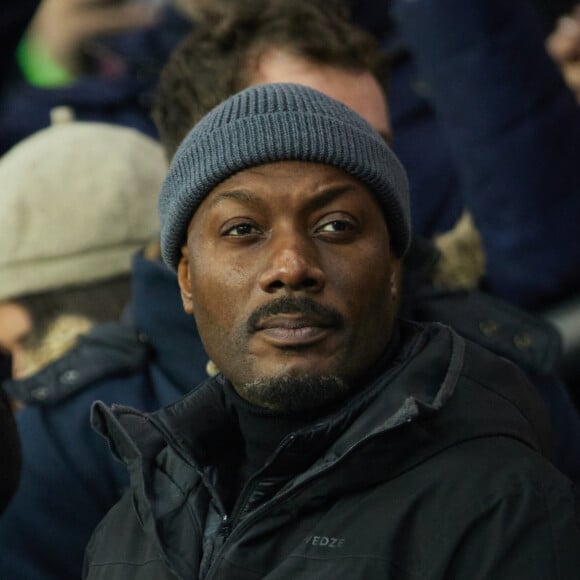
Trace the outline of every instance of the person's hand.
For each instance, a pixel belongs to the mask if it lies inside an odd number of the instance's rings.
[[[546,49],[550,55],[560,67],[563,77],[570,88],[575,94],[580,104],[580,4],[571,13],[559,19],[554,29],[546,41]]]
[[[81,49],[86,42],[98,37],[116,34],[149,26],[155,23],[158,10],[155,3],[128,0],[114,3],[106,0],[43,0],[30,26],[29,33],[33,40],[44,48],[53,60],[70,72],[77,72],[79,68]]]

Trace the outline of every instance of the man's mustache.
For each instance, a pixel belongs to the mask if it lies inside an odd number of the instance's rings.
[[[330,327],[339,327],[343,326],[344,322],[342,315],[336,310],[330,307],[321,305],[321,304],[309,298],[303,297],[296,298],[284,296],[256,309],[249,317],[247,323],[247,329],[249,333],[255,332],[262,320],[281,314],[300,314],[315,319],[319,324]]]

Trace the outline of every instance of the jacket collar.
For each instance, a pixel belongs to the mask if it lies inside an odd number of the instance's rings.
[[[466,365],[466,342],[449,328],[436,324],[424,325],[403,323],[402,355],[398,361],[353,399],[349,405],[294,434],[291,445],[295,451],[299,446],[315,460],[314,467],[338,460],[355,447],[376,435],[421,422],[417,420],[436,418],[441,427],[437,437],[426,437],[420,446],[433,448],[488,434],[502,434],[519,439],[534,449],[544,450],[542,436],[545,430],[535,397],[530,395],[529,386],[512,366],[474,345],[467,347],[481,353],[488,368],[469,369],[480,376],[483,387],[456,389]],[[103,405],[96,405],[93,418],[96,429],[109,439],[117,455],[129,463],[132,458],[151,456],[159,446],[168,445],[190,464],[201,468],[219,463],[219,452],[240,437],[224,409],[221,383],[225,380],[221,375],[208,381],[172,405],[147,416],[121,408],[108,409]],[[157,445],[142,445],[144,441],[159,440]],[[144,425],[152,435],[142,438]],[[132,429],[138,415],[140,429]],[[482,357],[470,356],[469,361],[477,361]],[[490,404],[495,414],[490,418]],[[405,459],[397,452],[399,462]],[[453,423],[453,429],[446,428],[449,423]],[[320,456],[322,447],[327,450]]]
[[[393,365],[333,414],[321,418],[293,435],[293,446],[299,445],[315,457],[337,433],[343,433],[335,442],[333,454],[341,454],[357,440],[371,433],[409,421],[427,410],[438,409],[453,391],[461,368],[461,340],[447,330],[405,323],[402,328],[401,355],[396,358]],[[133,429],[135,422],[148,425],[164,441],[194,464],[201,467],[218,463],[220,452],[239,437],[236,426],[232,425],[225,409],[223,393],[224,376],[218,375],[173,404],[147,416],[118,406],[108,410],[104,405],[96,404],[93,417],[95,428],[111,440],[112,446],[120,458],[129,461],[137,455],[148,456],[152,450],[143,441],[141,428]],[[426,364],[408,364],[418,358]],[[135,419],[135,415],[143,417],[143,421]],[[360,414],[363,409],[368,409],[367,413]],[[440,335],[436,341],[432,335]]]
[[[37,373],[25,379],[6,381],[3,386],[10,395],[26,404],[50,404],[61,400],[114,373],[135,372],[145,364],[147,353],[147,344],[129,324],[112,322],[95,326],[87,333],[79,337],[77,345],[67,353],[46,366]]]
[[[132,285],[133,291],[130,312],[132,319],[140,334],[144,335],[152,348],[151,360],[176,389],[183,395],[207,379],[206,367],[208,359],[200,339],[194,319],[184,312],[175,273],[170,270],[160,261],[149,260],[138,254],[133,258],[132,275]]]
[[[287,502],[285,509],[291,513],[383,483],[464,441],[490,435],[514,438],[535,449],[541,449],[540,439],[535,430],[536,400],[516,368],[463,339],[446,327],[434,324],[426,326],[405,323],[402,357],[350,402],[348,406],[287,438],[275,453],[302,450],[312,464],[273,490],[267,474],[261,474],[237,503],[235,520],[260,517],[277,502]],[[133,490],[133,503],[140,520],[170,564],[186,578],[199,569],[201,542],[194,542],[184,559],[181,543],[171,540],[177,536],[194,538],[200,529],[189,509],[183,509],[185,501],[205,515],[211,496],[217,517],[227,515],[215,482],[217,453],[235,442],[236,432],[224,411],[221,385],[223,378],[212,379],[173,405],[149,415],[121,407],[109,409],[98,402],[93,408],[93,426],[108,438],[113,452],[129,466]]]

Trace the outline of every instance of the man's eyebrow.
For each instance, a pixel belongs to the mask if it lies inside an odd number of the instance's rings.
[[[233,190],[228,190],[217,193],[215,195],[210,202],[210,206],[212,207],[221,203],[227,200],[232,200],[244,203],[255,203],[260,200],[253,193],[248,190],[242,189],[231,189]]]
[[[333,186],[323,189],[310,200],[306,204],[309,210],[316,210],[324,207],[345,194],[356,190],[356,185],[349,183],[347,184]]]
[[[312,210],[322,208],[341,196],[349,192],[356,190],[356,186],[352,182],[325,188],[321,188],[320,192],[315,194],[305,205]],[[249,204],[260,205],[263,203],[260,197],[249,190],[243,189],[233,189],[217,193],[210,201],[210,207],[214,207],[228,200]]]

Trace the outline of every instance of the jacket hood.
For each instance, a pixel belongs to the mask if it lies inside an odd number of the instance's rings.
[[[174,387],[184,395],[207,378],[206,366],[209,360],[201,342],[194,319],[184,312],[176,276],[161,261],[149,260],[139,254],[134,257],[132,272],[132,295],[131,314],[135,325],[141,334],[145,336],[152,347],[151,360],[171,382]]]
[[[110,322],[95,326],[87,333],[79,337],[77,345],[63,356],[44,367],[38,373],[21,380],[8,380],[3,385],[6,391],[13,397],[27,404],[50,404],[61,400],[113,374],[135,372],[145,365],[148,349],[146,341],[135,331],[131,325],[119,322]]]

